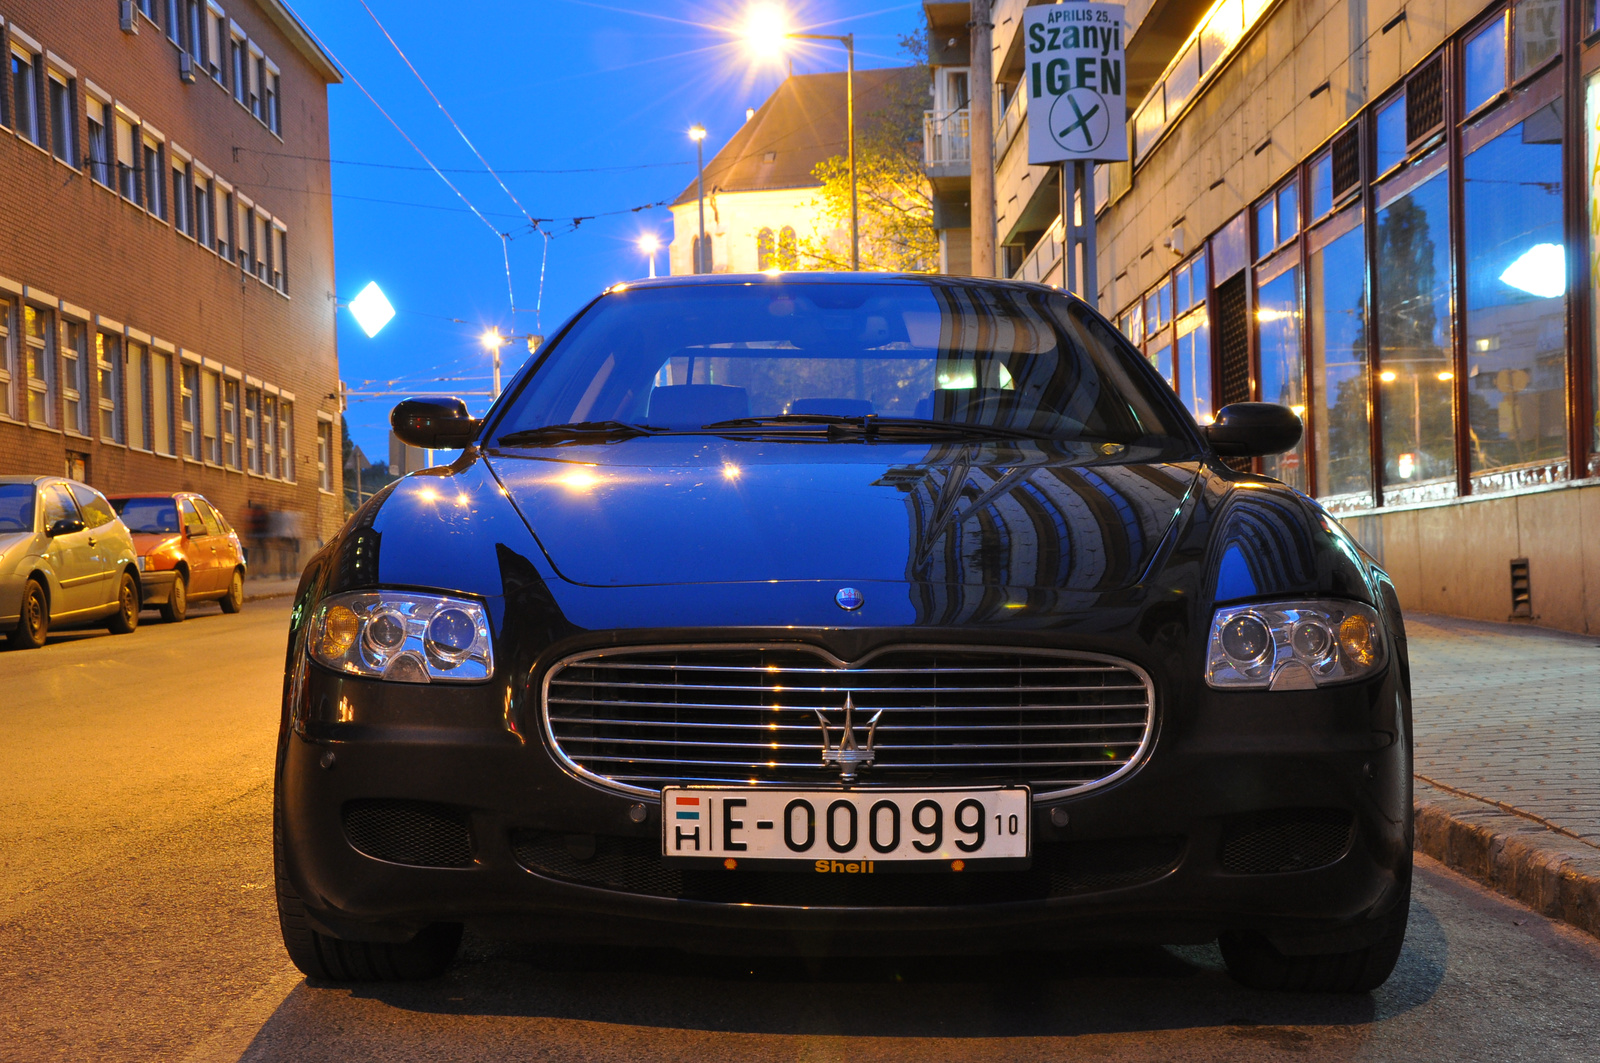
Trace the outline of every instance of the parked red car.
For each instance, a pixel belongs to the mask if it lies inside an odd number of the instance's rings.
[[[237,533],[203,496],[186,491],[167,494],[114,495],[109,500],[132,534],[142,576],[144,607],[157,606],[167,622],[182,622],[190,601],[219,600],[224,613],[237,613],[243,605],[244,556]]]

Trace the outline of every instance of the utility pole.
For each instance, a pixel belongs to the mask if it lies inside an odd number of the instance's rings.
[[[707,244],[704,220],[705,203],[704,198],[704,186],[703,143],[706,136],[706,131],[703,126],[697,124],[690,129],[689,134],[696,144],[697,158],[698,239],[693,270],[695,274],[711,272],[708,265],[710,261]]]
[[[996,275],[993,136],[993,87],[991,37],[992,0],[972,0],[970,30],[969,117],[970,135],[972,271],[975,276],[992,277]]]
[[[855,119],[853,88],[854,62],[854,33],[842,37],[847,50],[847,115],[848,161],[850,176],[850,215],[852,254],[852,271],[860,271]]]

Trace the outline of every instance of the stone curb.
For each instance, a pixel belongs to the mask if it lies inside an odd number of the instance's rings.
[[[1418,778],[1414,797],[1416,821],[1415,849],[1550,918],[1562,921],[1600,938],[1600,849],[1488,802],[1438,789]]]
[[[244,602],[251,602],[293,596],[297,590],[297,585],[293,584],[264,587],[257,590],[251,590],[250,585],[246,584]]]

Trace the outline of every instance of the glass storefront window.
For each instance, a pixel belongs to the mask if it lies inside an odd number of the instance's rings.
[[[1176,357],[1177,389],[1180,400],[1200,424],[1209,424],[1213,418],[1211,395],[1211,367],[1208,316],[1203,312],[1197,312],[1183,319],[1177,326]]]
[[[1515,5],[1513,18],[1514,62],[1514,79],[1518,81],[1536,71],[1559,52],[1562,14],[1562,0],[1521,0]]]
[[[1308,301],[1311,374],[1316,405],[1307,430],[1313,435],[1319,497],[1346,496],[1351,505],[1371,505],[1371,452],[1367,394],[1367,337],[1364,283],[1365,271],[1364,227],[1359,223],[1310,255],[1308,266]]]
[[[1302,359],[1299,340],[1301,315],[1298,297],[1298,267],[1293,267],[1258,288],[1256,306],[1260,361],[1260,396],[1262,401],[1286,405],[1304,419],[1306,412]],[[1262,459],[1263,472],[1303,491],[1306,485],[1304,466],[1304,440],[1291,452]]]
[[[1452,395],[1451,281],[1448,171],[1442,169],[1405,194],[1386,205],[1377,214],[1377,257],[1375,273],[1376,326],[1379,343],[1379,410],[1383,444],[1383,479],[1386,495],[1422,484],[1449,482],[1451,494],[1456,473]]]
[[[1276,247],[1276,227],[1274,213],[1275,200],[1269,195],[1255,207],[1255,232],[1254,259],[1259,260],[1265,257]]]
[[[1588,192],[1589,245],[1591,298],[1594,307],[1600,310],[1600,73],[1588,78],[1585,90],[1585,127],[1587,131],[1588,172],[1590,176]],[[1592,314],[1592,346],[1590,371],[1592,427],[1590,447],[1592,452],[1600,453],[1600,311]],[[1600,11],[1600,3],[1595,3],[1591,11]]]
[[[1298,179],[1292,179],[1284,184],[1277,192],[1277,245],[1281,245],[1299,232]]]
[[[1466,332],[1471,465],[1474,472],[1559,460],[1565,455],[1566,405],[1565,311],[1566,257],[1562,219],[1562,101],[1558,99],[1473,151],[1464,161],[1465,236],[1467,271]]]
[[[1496,97],[1506,88],[1506,22],[1503,14],[1467,41],[1465,48],[1465,88],[1464,111],[1469,114]]]
[[[1383,174],[1404,160],[1408,144],[1406,133],[1405,95],[1403,91],[1379,109],[1376,120],[1376,173]]]
[[[1153,339],[1149,350],[1148,359],[1165,381],[1171,386],[1174,378],[1170,333],[1158,339]]]

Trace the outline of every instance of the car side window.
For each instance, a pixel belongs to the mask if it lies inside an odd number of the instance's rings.
[[[207,501],[197,498],[194,503],[204,524],[207,534],[214,535],[223,535],[223,530],[217,515]]]
[[[88,528],[96,528],[112,521],[117,516],[109,503],[100,493],[85,485],[79,484],[71,484],[70,489],[84,516]]]
[[[79,518],[80,513],[71,493],[63,484],[52,484],[45,487],[42,492],[44,508],[44,520],[43,525],[46,531],[59,520]]]
[[[191,501],[187,499],[179,499],[179,508],[182,521],[186,534],[192,538],[207,535],[207,530],[196,511]]]

